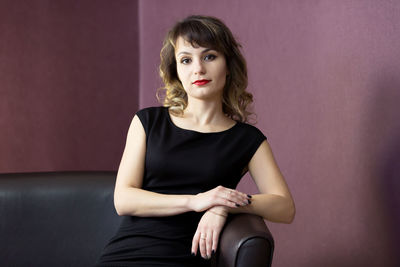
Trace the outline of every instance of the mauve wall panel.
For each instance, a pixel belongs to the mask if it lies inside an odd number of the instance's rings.
[[[139,1],[140,39],[140,108],[157,104],[154,96],[155,89],[161,85],[157,70],[162,40],[167,29],[177,20],[191,14],[204,14],[217,16],[224,20],[243,45],[243,50],[248,62],[250,80],[249,89],[255,96],[255,110],[258,115],[258,126],[268,137],[276,158],[291,189],[297,205],[297,214],[293,225],[269,224],[276,240],[274,267],[324,267],[400,266],[398,252],[400,215],[400,122],[398,118],[400,113],[400,2],[384,0],[324,1],[266,1],[262,0],[246,1],[233,0],[207,1]],[[247,176],[238,187],[242,190],[254,194],[257,188]]]
[[[69,170],[117,170],[122,152],[129,123],[138,106],[138,42],[137,1],[75,1],[63,0],[13,1],[0,1],[0,172]]]

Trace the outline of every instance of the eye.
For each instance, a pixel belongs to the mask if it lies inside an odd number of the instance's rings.
[[[180,61],[180,63],[184,64],[188,64],[192,61],[191,60],[190,58],[182,58]]]
[[[210,54],[209,54],[205,56],[204,59],[206,61],[211,61],[215,59],[216,57],[216,55]]]

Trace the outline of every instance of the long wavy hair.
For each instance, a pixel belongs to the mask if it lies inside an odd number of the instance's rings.
[[[195,16],[190,16],[181,21],[176,23],[167,34],[164,40],[162,49],[160,53],[161,61],[159,69],[164,86],[157,91],[157,99],[175,115],[181,116],[187,106],[188,97],[179,78],[177,72],[177,65],[175,55],[175,47],[177,39],[181,37],[190,42],[193,47],[207,47],[222,53],[225,57],[229,75],[227,76],[225,86],[223,90],[223,112],[232,119],[243,122],[247,122],[249,114],[253,114],[248,109],[249,104],[253,103],[253,98],[252,94],[246,91],[248,83],[247,68],[246,62],[240,51],[241,45],[236,41],[228,27],[220,20],[214,17],[197,15]]]

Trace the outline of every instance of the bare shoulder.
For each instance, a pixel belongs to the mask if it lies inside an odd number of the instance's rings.
[[[261,193],[266,193],[279,195],[284,196],[290,196],[290,193],[284,177],[281,172],[279,167],[275,159],[270,145],[267,140],[264,140],[259,147],[253,156],[249,164],[249,169],[250,173]]]
[[[143,135],[146,135],[145,132],[143,125],[141,121],[137,115],[135,115],[132,120],[128,131],[128,138],[131,137],[139,137]]]
[[[144,168],[146,145],[146,136],[144,128],[138,116],[136,114],[131,122],[128,132],[125,147],[119,167],[117,177],[117,181],[116,186],[133,187],[141,187],[142,183],[142,179]]]

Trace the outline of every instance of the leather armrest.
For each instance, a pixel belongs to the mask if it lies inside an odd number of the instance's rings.
[[[213,262],[213,266],[224,267],[246,267],[250,266],[254,267],[261,266],[271,266],[274,247],[274,241],[270,232],[262,218],[256,215],[242,213],[244,214],[230,214],[220,237],[219,248]]]

